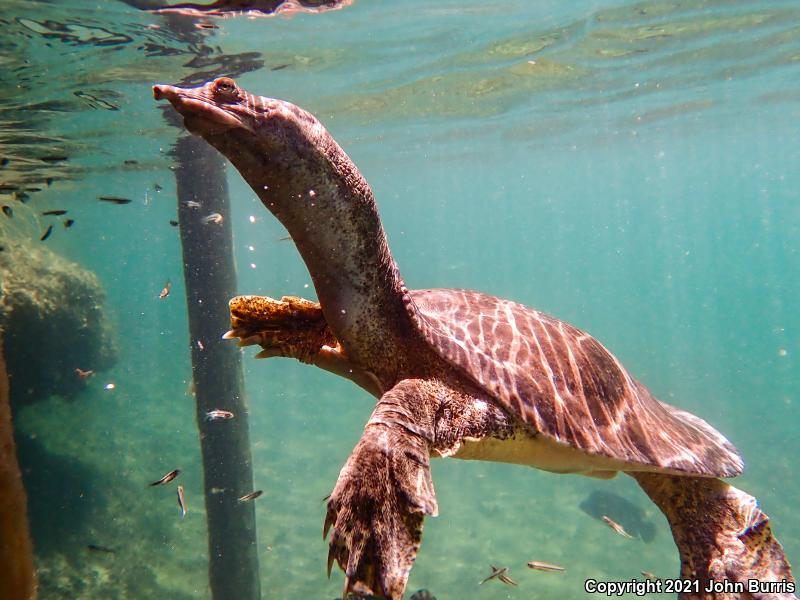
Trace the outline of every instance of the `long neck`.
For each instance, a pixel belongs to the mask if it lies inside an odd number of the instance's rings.
[[[308,268],[329,326],[353,362],[384,373],[374,373],[382,380],[389,379],[399,368],[396,349],[406,341],[413,328],[403,302],[402,284],[396,264],[391,256],[371,189],[354,164],[328,133],[322,130],[316,136],[293,139],[288,146],[294,148],[293,157],[283,160],[278,156],[261,157],[268,162],[253,169],[234,163],[266,206],[288,230]]]

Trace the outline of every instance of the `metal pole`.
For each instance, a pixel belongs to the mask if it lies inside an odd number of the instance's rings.
[[[209,548],[209,580],[213,600],[255,600],[260,598],[254,504],[250,502],[238,502],[239,497],[253,490],[253,480],[247,404],[244,394],[240,351],[234,344],[221,340],[221,334],[229,328],[228,300],[236,293],[236,277],[233,252],[228,193],[224,161],[214,149],[198,138],[181,137],[175,147],[178,210],[189,321],[197,421],[202,451]],[[205,413],[216,408],[233,412],[234,418],[227,420],[208,420]],[[222,216],[222,223],[204,223],[202,218],[217,212]]]

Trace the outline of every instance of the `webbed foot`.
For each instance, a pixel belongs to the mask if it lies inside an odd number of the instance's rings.
[[[324,345],[336,345],[336,341],[329,329],[321,308],[318,303],[292,296],[284,296],[279,301],[268,297],[254,296],[239,296],[232,299],[229,303],[231,318],[231,329],[223,337],[227,339],[239,338],[239,346],[259,345],[264,349],[256,357],[261,358],[277,356],[295,358],[303,362],[310,363]]]
[[[437,515],[438,509],[429,467],[428,439],[398,424],[395,404],[386,400],[396,389],[387,393],[378,405],[361,439],[343,468],[328,504],[324,530],[324,537],[333,528],[329,544],[328,569],[329,576],[334,559],[345,572],[344,598],[350,591],[398,600],[402,597],[412,565],[420,544],[424,515]]]

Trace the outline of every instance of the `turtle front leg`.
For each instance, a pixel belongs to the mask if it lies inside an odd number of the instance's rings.
[[[310,364],[349,379],[378,398],[383,391],[379,381],[374,375],[352,364],[329,328],[320,304],[294,296],[285,296],[278,300],[269,297],[255,296],[237,296],[230,300],[231,329],[223,337],[227,339],[239,339],[239,346],[261,345],[262,349],[255,358],[287,357]]]
[[[264,350],[256,357],[263,358],[277,356],[290,357],[310,365],[322,346],[333,346],[337,344],[335,337],[329,329],[320,305],[314,302],[293,296],[284,296],[279,301],[272,298],[259,296],[238,296],[230,300],[231,330],[223,336],[228,339],[239,338],[239,346],[260,345]]]
[[[655,473],[630,473],[668,519],[681,559],[681,578],[697,582],[697,590],[691,589],[679,595],[682,600],[696,599],[723,600],[742,597],[780,599],[795,598],[795,581],[781,545],[772,533],[768,517],[759,508],[755,498],[721,480],[709,478],[674,476]],[[709,582],[726,580],[741,584],[750,593],[705,592]],[[762,585],[763,589],[749,591],[750,582]]]
[[[429,467],[430,450],[433,445],[435,416],[443,386],[435,382],[419,380],[403,380],[382,396],[365,428],[362,437],[344,466],[328,503],[323,537],[333,528],[329,544],[328,575],[334,559],[345,572],[344,599],[349,592],[369,594],[394,600],[402,598],[413,562],[420,544],[424,515],[437,515],[438,508]]]

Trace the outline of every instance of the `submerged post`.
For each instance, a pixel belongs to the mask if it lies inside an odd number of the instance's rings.
[[[26,495],[17,460],[16,446],[14,442],[8,378],[3,351],[2,332],[0,330],[0,541],[0,597],[9,600],[35,600],[37,593],[33,554],[28,525]]]
[[[223,160],[213,148],[198,138],[183,137],[178,140],[175,151],[178,210],[188,311],[197,420],[202,451],[209,548],[209,581],[213,600],[254,600],[260,598],[254,506],[252,502],[239,502],[238,498],[253,490],[253,479],[247,405],[244,395],[240,352],[233,343],[222,341],[221,336],[229,327],[228,299],[235,295],[236,281],[225,167]],[[205,413],[216,408],[233,412],[234,418],[227,420],[208,420]],[[214,213],[221,215],[222,221],[204,223],[203,218]]]

